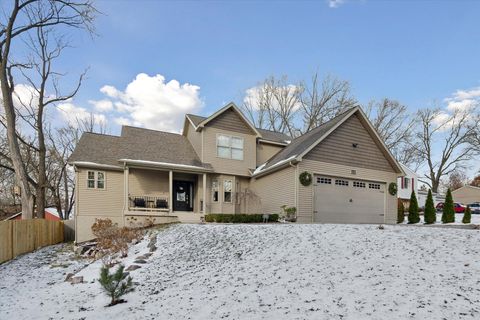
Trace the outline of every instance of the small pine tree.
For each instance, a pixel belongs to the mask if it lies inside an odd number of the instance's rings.
[[[397,223],[403,223],[405,218],[405,208],[402,201],[400,200],[398,200],[397,215]]]
[[[471,223],[471,210],[469,206],[467,206],[464,212],[464,217],[463,215],[462,223],[466,224]]]
[[[444,223],[451,223],[455,222],[455,216],[454,205],[452,196],[450,188],[449,188],[446,195],[445,202],[443,206],[442,221]]]
[[[436,222],[436,210],[434,206],[433,198],[431,190],[428,191],[427,199],[425,205],[424,220],[425,224],[432,224]]]
[[[418,204],[416,196],[414,191],[412,190],[409,207],[408,223],[410,224],[414,224],[419,222],[420,220],[418,209]]]
[[[120,298],[120,297],[134,290],[132,283],[132,278],[128,274],[124,272],[124,265],[119,265],[116,271],[112,275],[109,271],[109,267],[105,266],[101,267],[100,277],[98,280],[104,290],[111,299],[110,306],[112,306],[120,302],[124,302]]]

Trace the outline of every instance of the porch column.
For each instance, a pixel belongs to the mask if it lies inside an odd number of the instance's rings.
[[[207,195],[206,188],[207,190],[207,185],[206,181],[207,175],[205,172],[203,175],[203,207],[203,211],[204,215],[207,211],[206,212],[207,199]]]
[[[125,167],[124,170],[124,210],[127,211],[129,210],[129,167]]]
[[[169,213],[172,213],[173,211],[173,172],[171,169],[169,172]]]

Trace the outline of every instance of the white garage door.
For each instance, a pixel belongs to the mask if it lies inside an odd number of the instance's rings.
[[[384,223],[385,196],[385,185],[384,183],[325,176],[315,176],[314,197],[314,221],[324,223]]]

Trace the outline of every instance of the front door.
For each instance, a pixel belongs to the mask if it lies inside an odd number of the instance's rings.
[[[187,181],[173,181],[173,211],[193,211],[193,186],[194,186],[193,182]]]

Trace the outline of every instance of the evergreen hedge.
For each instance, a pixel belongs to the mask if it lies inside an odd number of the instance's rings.
[[[204,216],[206,222],[227,223],[263,223],[263,214],[208,214]],[[268,222],[278,222],[279,214],[269,214]]]
[[[408,223],[410,224],[414,224],[420,222],[419,211],[418,206],[418,202],[414,191],[412,190],[409,207]]]
[[[405,219],[405,208],[402,201],[400,200],[398,200],[397,213],[397,223],[403,223]]]
[[[455,215],[453,199],[450,188],[449,188],[446,195],[445,202],[443,207],[442,220],[443,223],[451,223],[455,222]]]
[[[432,224],[436,222],[436,211],[431,190],[429,190],[425,205],[424,218],[425,225],[426,224]]]
[[[469,206],[467,206],[465,210],[464,215],[462,221],[462,223],[466,224],[471,223],[471,210]]]

